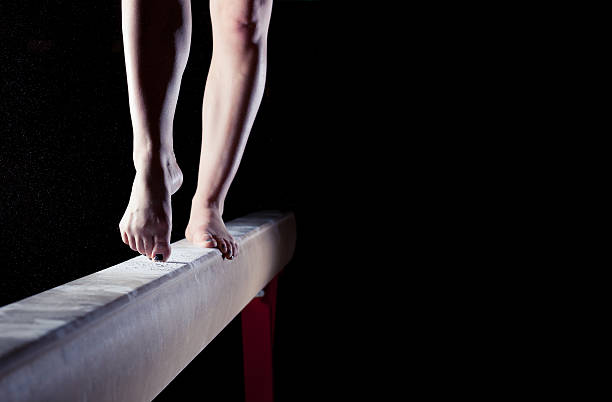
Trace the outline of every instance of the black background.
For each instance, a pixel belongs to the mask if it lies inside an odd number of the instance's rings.
[[[136,256],[121,240],[117,226],[127,204],[134,172],[131,158],[132,139],[121,32],[120,2],[22,0],[18,2],[2,2],[0,13],[2,34],[0,115],[2,138],[0,153],[0,246],[3,270],[0,283],[0,305],[4,305],[108,267]],[[328,396],[343,363],[340,351],[347,339],[336,334],[351,307],[337,279],[346,275],[347,266],[342,264],[348,251],[340,248],[339,223],[350,216],[347,208],[336,204],[333,195],[347,185],[337,161],[343,159],[335,145],[338,132],[332,118],[342,99],[337,87],[342,75],[332,55],[343,50],[342,36],[331,33],[326,2],[286,2],[275,0],[269,36],[268,76],[263,101],[238,173],[227,198],[224,219],[229,220],[262,209],[294,210],[299,228],[296,255],[283,274],[279,285],[275,361],[277,399],[291,401],[325,392]],[[201,102],[212,48],[207,2],[192,1],[194,23],[190,57],[183,80],[175,120],[175,153],[186,178],[181,189],[173,197],[173,242],[183,238],[191,200],[196,184],[201,136]],[[235,319],[157,399],[175,401],[178,394],[191,395],[180,400],[243,400],[239,317]],[[354,233],[359,238],[368,238],[369,233]]]

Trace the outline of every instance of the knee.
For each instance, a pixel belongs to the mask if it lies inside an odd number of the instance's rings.
[[[272,0],[216,0],[211,3],[211,13],[214,35],[227,43],[243,48],[265,44],[267,37],[271,14]]]

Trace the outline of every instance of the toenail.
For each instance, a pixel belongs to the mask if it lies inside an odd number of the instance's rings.
[[[162,261],[163,259],[163,255],[161,254],[156,254],[154,258],[154,261]]]

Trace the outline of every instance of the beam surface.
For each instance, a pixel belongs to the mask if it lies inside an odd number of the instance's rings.
[[[248,215],[228,223],[227,227],[239,244],[239,254],[232,260],[223,260],[218,249],[204,249],[193,245],[184,239],[173,244],[170,261],[156,264],[141,256],[0,308],[0,400],[4,402],[25,401],[150,401],[162,391],[291,259],[295,248],[296,233],[294,215],[268,211]]]

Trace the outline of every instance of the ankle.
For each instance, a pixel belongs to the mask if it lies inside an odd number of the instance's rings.
[[[175,161],[175,156],[173,150],[161,149],[154,150],[143,148],[135,148],[133,154],[133,160],[134,166],[137,171],[144,170],[148,170],[152,168],[157,168],[167,170],[168,166]]]
[[[210,210],[210,211],[219,213],[220,217],[223,213],[224,203],[213,197],[209,197],[201,195],[196,192],[192,200],[192,206],[196,206],[199,208]]]
[[[173,146],[173,142],[170,136],[157,132],[154,136],[150,133],[145,134],[141,132],[139,134],[135,129],[134,133],[133,144],[133,155],[134,161],[146,159],[158,156],[170,155],[174,155]]]

